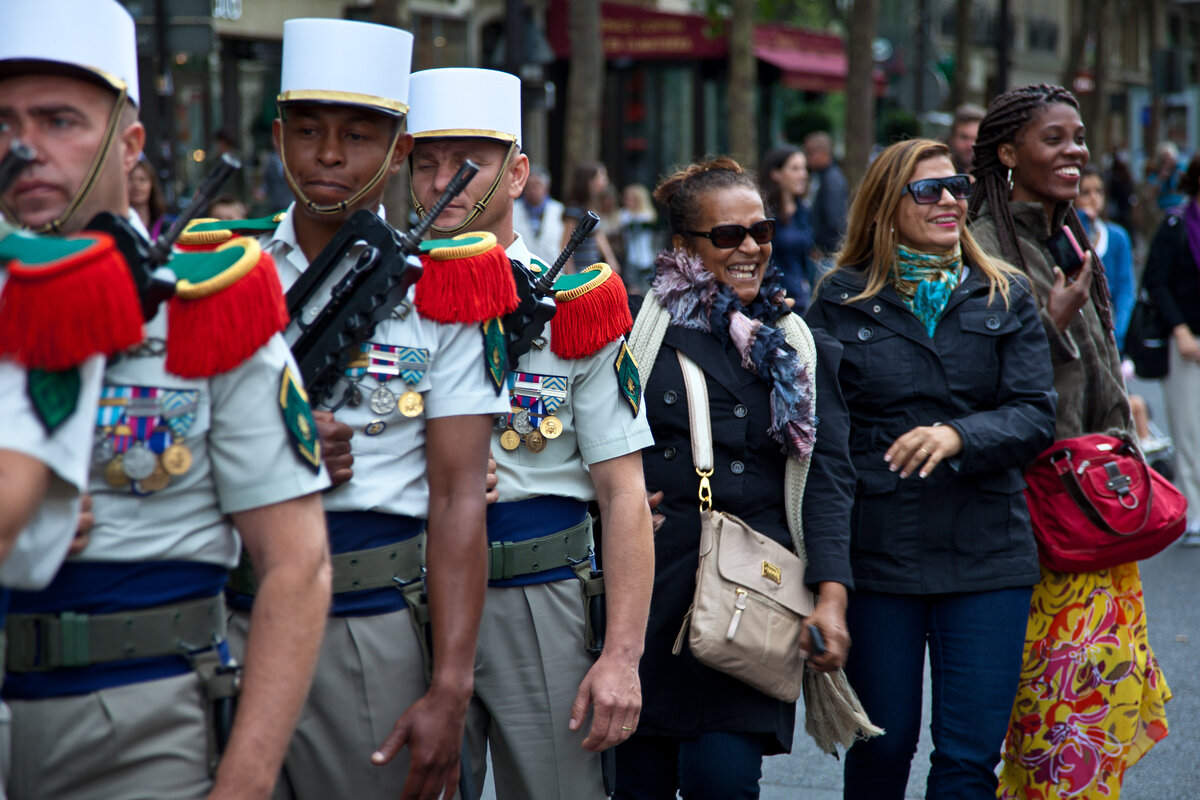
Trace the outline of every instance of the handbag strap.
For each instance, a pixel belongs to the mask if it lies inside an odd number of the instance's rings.
[[[700,479],[699,495],[701,512],[706,511],[712,508],[711,484],[709,480],[713,473],[714,461],[711,422],[706,381],[702,369],[692,360],[681,351],[676,350],[683,376],[687,398],[693,458],[696,472]]]
[[[1050,455],[1050,462],[1063,483],[1068,494],[1093,525],[1110,535],[1119,536],[1130,536],[1140,534],[1149,522],[1153,504],[1153,485],[1148,466],[1131,445],[1124,443],[1119,451],[1131,454],[1143,470],[1143,479],[1147,488],[1144,516],[1140,524],[1130,531],[1120,531],[1111,526],[1096,507],[1078,480],[1078,474],[1069,448],[1063,448]],[[1140,501],[1129,489],[1131,478],[1121,472],[1115,463],[1104,464],[1109,476],[1106,486],[1117,493],[1119,503],[1128,510],[1136,509]],[[1133,506],[1125,504],[1124,497],[1133,498]],[[1087,467],[1086,460],[1079,471]]]

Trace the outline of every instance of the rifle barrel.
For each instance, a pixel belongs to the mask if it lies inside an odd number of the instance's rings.
[[[223,186],[242,166],[241,161],[230,153],[221,154],[218,164],[208,172],[188,204],[180,213],[170,227],[151,247],[151,257],[156,264],[161,265],[169,258],[170,250],[188,224],[202,213],[217,195]]]
[[[442,194],[430,209],[405,236],[405,243],[414,255],[418,250],[422,239],[435,220],[439,217],[449,203],[462,192],[478,171],[478,165],[467,159],[452,178]]]
[[[20,175],[22,171],[36,159],[36,153],[32,147],[14,138],[10,145],[9,151],[0,162],[0,193],[7,191]]]
[[[570,237],[566,246],[554,263],[539,279],[535,287],[537,291],[543,295],[548,295],[552,290],[553,284],[559,273],[576,250],[599,223],[599,218],[594,212],[589,210],[576,226]]]

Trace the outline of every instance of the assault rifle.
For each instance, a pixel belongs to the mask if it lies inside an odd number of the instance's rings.
[[[223,186],[242,166],[240,160],[230,154],[223,154],[218,163],[205,177],[188,204],[180,213],[170,227],[152,243],[146,241],[133,227],[126,217],[109,212],[101,212],[88,223],[86,230],[105,232],[113,237],[129,268],[140,297],[144,319],[149,322],[156,315],[161,304],[174,295],[176,279],[167,266],[171,256],[172,248],[188,224],[202,213],[219,193]]]
[[[555,314],[556,308],[551,296],[554,282],[566,263],[599,222],[599,218],[594,212],[588,211],[585,217],[579,221],[562,253],[543,275],[536,277],[527,269],[513,264],[513,270],[519,301],[517,308],[503,318],[503,326],[506,333],[510,371],[515,371],[519,357],[529,351],[533,343],[541,334],[545,326]]]
[[[290,329],[287,336],[304,383],[314,404],[328,399],[348,360],[349,350],[371,337],[378,323],[388,318],[421,275],[422,267],[418,254],[422,237],[444,209],[462,191],[478,171],[478,166],[469,160],[462,165],[438,200],[410,231],[402,234],[369,209],[358,210],[340,230],[286,294],[287,311],[299,332],[296,337]],[[362,250],[348,272],[340,276],[336,272],[353,247],[362,245]],[[315,314],[304,314],[331,283],[329,297]]]
[[[29,146],[18,140],[14,139],[10,144],[9,151],[0,162],[0,193],[7,191],[20,175],[36,158],[36,152]]]

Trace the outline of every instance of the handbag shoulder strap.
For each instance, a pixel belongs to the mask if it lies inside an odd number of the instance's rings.
[[[790,455],[786,463],[784,479],[785,511],[794,549],[799,556],[807,561],[802,518],[802,504],[811,458],[798,459]],[[797,314],[793,313],[780,318],[780,327],[787,341],[796,351],[800,359],[807,367],[812,384],[812,397],[814,417],[817,388],[816,378],[817,356],[815,342],[807,325]]]
[[[670,322],[670,315],[658,301],[654,293],[646,295],[633,326],[627,338],[628,344],[638,369],[642,388],[648,387],[650,376]]]
[[[709,479],[713,473],[714,460],[711,424],[707,387],[703,371],[696,363],[681,351],[677,350],[677,356],[682,370],[687,399],[693,458],[697,474],[700,479],[699,497],[701,502],[701,512],[711,508],[711,486]]]

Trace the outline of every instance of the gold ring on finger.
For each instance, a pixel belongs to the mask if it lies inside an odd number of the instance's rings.
[[[621,726],[621,731],[631,732],[634,730],[632,727],[626,726]]]

